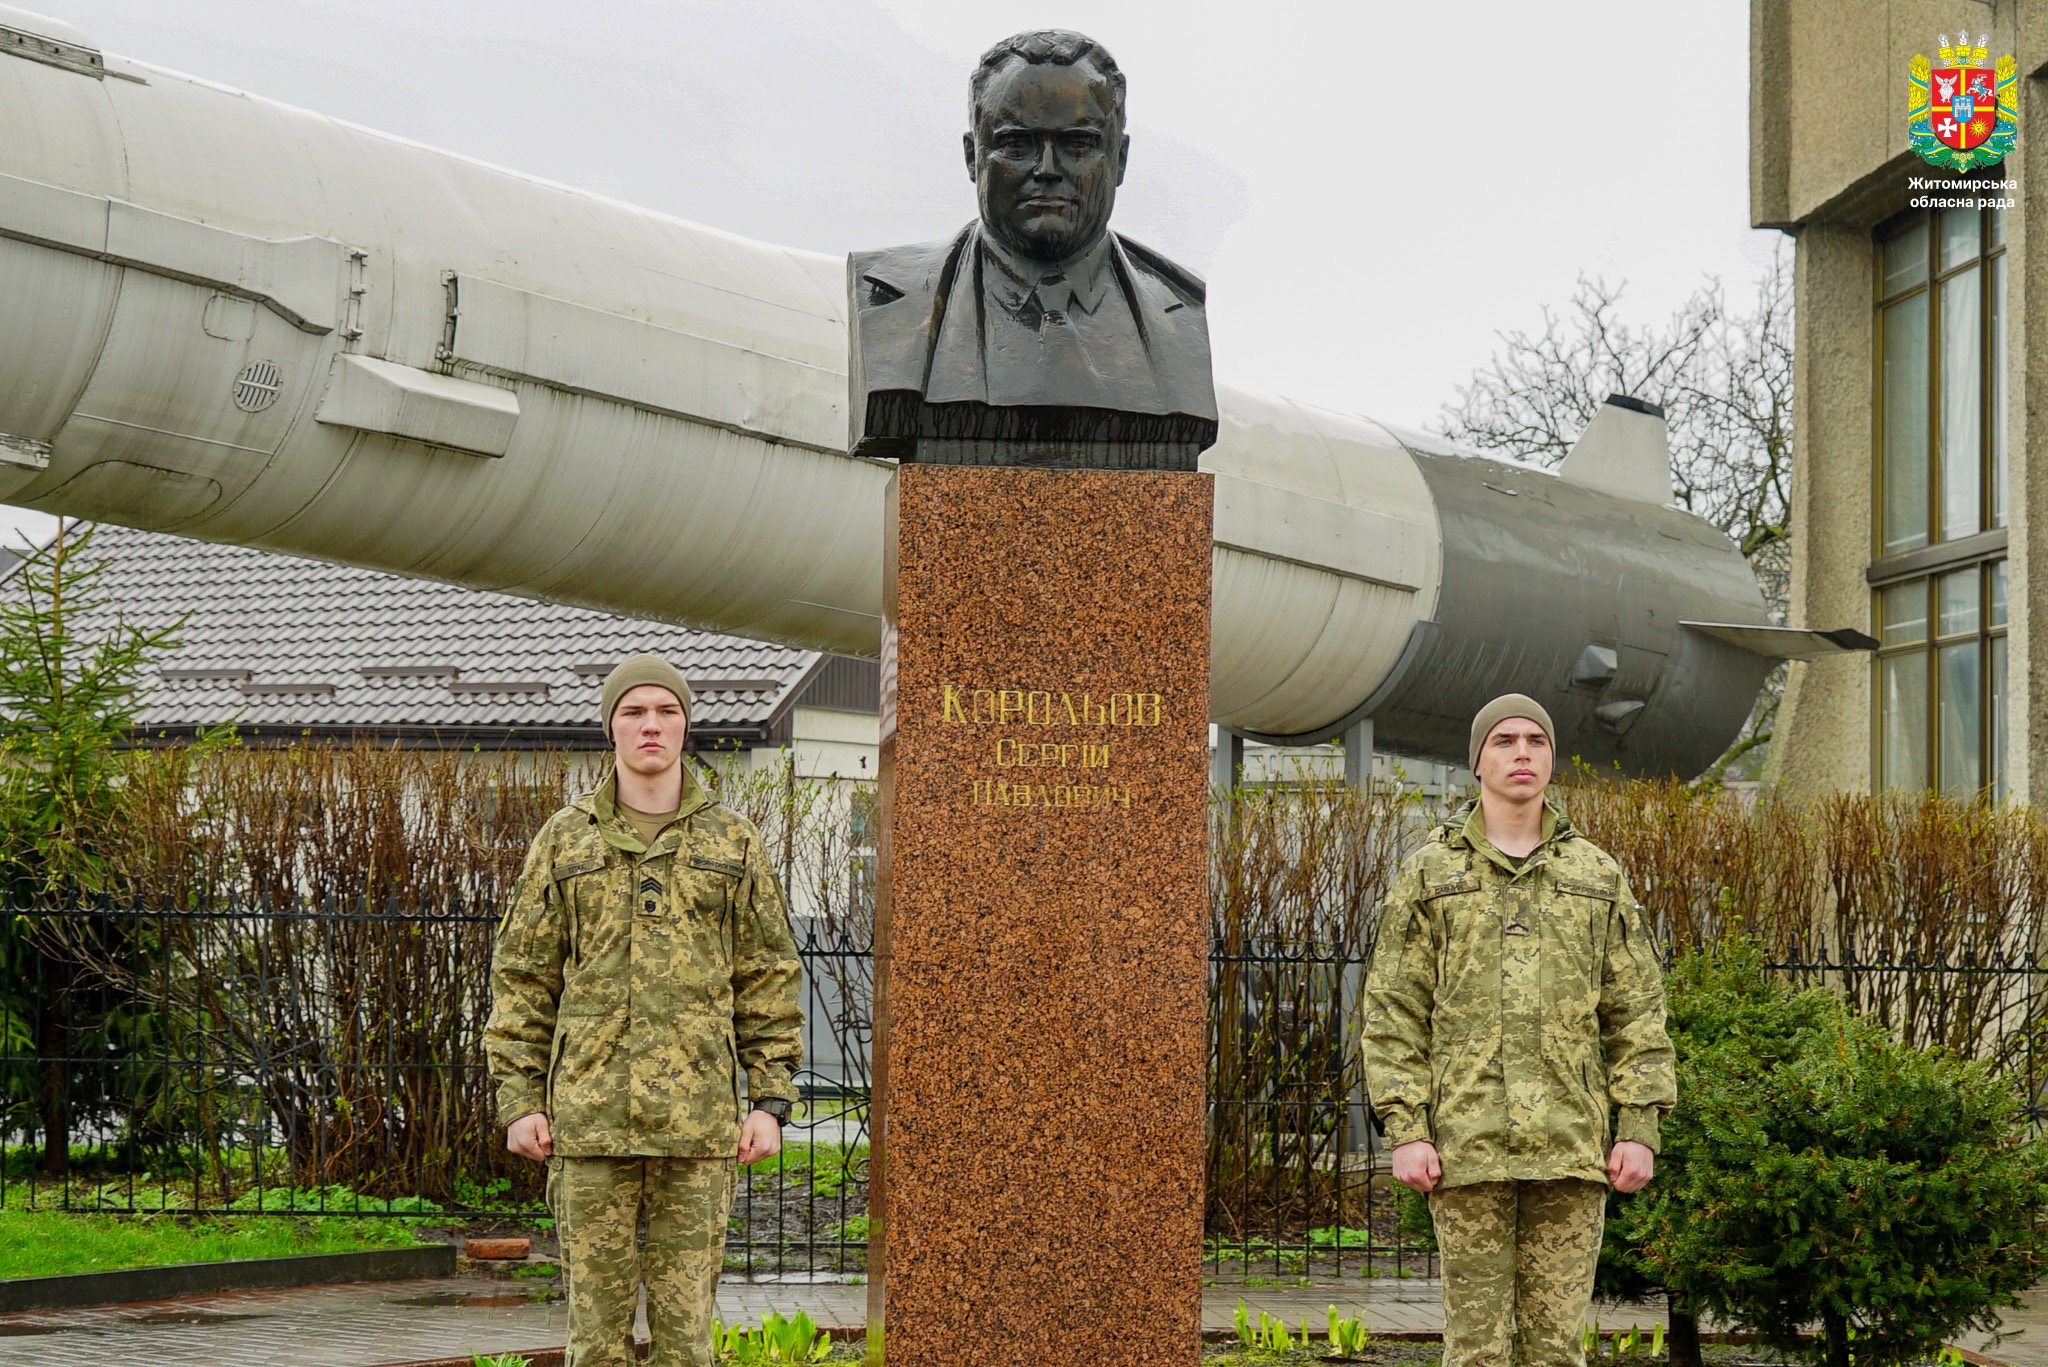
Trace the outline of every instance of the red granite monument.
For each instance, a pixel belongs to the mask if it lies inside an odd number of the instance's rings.
[[[981,218],[946,241],[856,255],[850,260],[852,450],[901,462],[889,495],[882,684],[881,854],[876,949],[868,1354],[896,1367],[1189,1367],[1199,1358],[1207,917],[1207,766],[1212,490],[1196,459],[1218,431],[1200,280],[1107,227],[1126,152],[1123,75],[1101,46],[1076,33],[1019,34],[990,50],[974,74],[966,157],[979,191]]]

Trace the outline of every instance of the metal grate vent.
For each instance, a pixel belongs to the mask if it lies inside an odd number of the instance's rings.
[[[247,365],[238,376],[233,391],[233,399],[237,407],[247,412],[261,412],[274,404],[281,389],[281,371],[276,363],[268,360],[258,360]]]

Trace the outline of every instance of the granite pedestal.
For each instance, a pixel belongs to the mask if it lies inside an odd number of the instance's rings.
[[[1189,1367],[1199,1358],[1207,912],[1207,735],[1213,495],[1207,474],[905,464],[892,484],[882,679],[882,835],[876,951],[874,1128],[869,1306],[870,1361],[885,1339],[888,1367]]]

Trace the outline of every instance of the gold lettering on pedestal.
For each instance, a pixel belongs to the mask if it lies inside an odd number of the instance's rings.
[[[946,683],[942,688],[942,720],[945,724],[1050,726],[1055,725],[1105,726],[1128,728],[1151,728],[1163,724],[1163,695],[1155,692],[1128,691],[1105,694],[1051,690],[968,688]]]
[[[1134,799],[1129,784],[1065,781],[1035,782],[1018,770],[1097,771],[1106,780],[1115,760],[1114,746],[1099,730],[1092,739],[1047,738],[1046,732],[995,735],[990,757],[999,776],[971,779],[971,802],[979,807],[1085,810],[1129,809]],[[1003,728],[1103,728],[1113,735],[1162,726],[1165,712],[1163,694],[1135,689],[1107,692],[1001,687],[969,687],[949,683],[942,685],[941,724]]]
[[[972,781],[972,799],[975,806],[1068,809],[1088,809],[1129,808],[1132,804],[1131,791],[1127,785],[1033,784],[982,779]]]
[[[994,762],[1000,767],[1041,767],[1105,769],[1110,768],[1111,748],[1108,744],[1040,742],[1000,738],[995,743]]]

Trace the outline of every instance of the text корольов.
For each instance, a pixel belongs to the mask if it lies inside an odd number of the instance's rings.
[[[942,721],[948,724],[989,725],[1156,727],[1162,724],[1163,695],[1155,692],[1116,692],[1100,695],[1085,691],[967,688],[946,683],[942,690]]]

